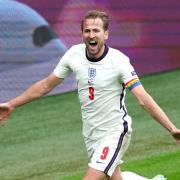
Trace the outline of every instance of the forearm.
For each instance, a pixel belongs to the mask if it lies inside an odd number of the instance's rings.
[[[9,107],[15,108],[32,101],[37,99],[47,94],[57,85],[64,79],[62,79],[57,78],[53,73],[49,75],[49,76],[42,80],[37,82],[25,91],[19,96],[9,101],[8,104],[11,106]]]
[[[168,117],[165,113],[153,99],[152,97],[147,94],[146,93],[146,97],[144,99],[143,103],[140,104],[142,108],[146,111],[158,122],[170,132],[172,132],[175,128],[175,127],[171,121],[170,121]]]
[[[176,128],[172,122],[169,119],[165,113],[153,99],[145,90],[142,85],[137,87],[131,90],[132,93],[135,97],[142,108],[147,112],[158,122],[170,132],[172,133]]]
[[[51,89],[47,87],[46,83],[47,79],[44,79],[36,83],[29,88],[20,95],[13,99],[8,102],[9,103],[11,107],[15,108],[22,105],[32,101],[41,97],[48,93],[50,90]]]

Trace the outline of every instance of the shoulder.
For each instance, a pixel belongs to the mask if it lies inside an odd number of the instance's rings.
[[[67,59],[70,59],[75,58],[73,57],[77,54],[84,54],[82,53],[86,54],[84,53],[85,51],[85,45],[83,44],[76,44],[78,45],[74,45],[69,48],[65,53],[61,59],[61,60],[66,59],[67,62]]]
[[[76,44],[78,45],[74,45],[69,48],[63,56],[62,58],[61,56],[60,62],[61,64],[65,64],[69,66],[73,64],[75,62],[77,62],[77,59],[79,61],[81,57],[83,59],[85,56],[85,45],[83,44]]]
[[[124,63],[127,64],[125,63],[129,63],[129,61],[130,61],[128,56],[119,50],[114,48],[109,47],[109,54],[111,58],[112,56],[112,61],[118,63],[122,63],[120,64]]]
[[[68,51],[71,52],[84,52],[85,48],[85,44],[77,44],[72,46],[71,46]]]

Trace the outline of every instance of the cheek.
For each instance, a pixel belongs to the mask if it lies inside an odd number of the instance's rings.
[[[82,39],[85,43],[86,39],[84,36],[83,37],[82,35]]]
[[[89,37],[87,35],[83,34],[82,35],[83,40],[85,40]]]

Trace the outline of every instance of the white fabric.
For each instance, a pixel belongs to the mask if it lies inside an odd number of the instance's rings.
[[[121,174],[123,178],[123,180],[150,180],[150,179],[143,177],[132,172],[126,171],[124,172],[121,173]]]
[[[87,144],[87,148],[88,154],[91,159],[90,163],[89,164],[88,163],[89,167],[102,171],[103,173],[108,166],[110,162],[113,158],[114,154],[116,154],[117,149],[119,141],[120,135],[124,132],[115,132],[105,136],[105,137],[101,139],[96,141],[95,143],[89,142]],[[117,156],[107,171],[107,174],[111,177],[113,173],[117,166],[123,163],[122,158],[128,147],[130,143],[131,137],[131,133],[126,133],[121,144],[121,148],[120,149],[118,152]],[[108,147],[108,151],[107,149]]]
[[[134,173],[132,172],[126,171],[121,173],[123,178],[123,180],[164,180],[168,179],[166,178],[162,175],[156,175],[154,178],[150,179],[144,177]]]
[[[86,57],[84,44],[80,44],[78,45],[72,46],[62,58],[55,69],[54,72],[55,75],[60,78],[64,78],[68,76],[71,72],[74,72],[77,81],[78,91],[81,107],[82,116],[83,122],[83,133],[84,137],[93,140],[97,139],[102,138],[107,131],[121,130],[123,122],[125,119],[128,123],[129,130],[131,130],[131,118],[127,114],[124,102],[125,96],[125,91],[123,91],[122,83],[126,83],[132,79],[137,78],[137,75],[132,73],[134,69],[130,63],[129,58],[119,51],[112,48],[110,48],[106,56],[101,60],[97,62],[93,62],[89,61]],[[94,91],[94,99],[90,101],[90,87],[93,87]],[[120,94],[123,93],[123,98],[121,103],[125,107],[120,109]],[[123,120],[121,119],[125,116]]]

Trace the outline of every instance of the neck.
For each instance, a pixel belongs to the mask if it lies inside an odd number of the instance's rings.
[[[109,49],[107,45],[104,45],[103,49],[102,47],[103,50],[100,56],[94,57],[96,56],[89,56],[88,52],[87,51],[86,49],[86,57],[89,61],[93,62],[97,62],[103,59],[107,54]]]
[[[96,54],[90,54],[86,49],[87,53],[87,56],[90,58],[98,59],[99,58],[102,56],[105,50],[105,45],[103,45],[99,52]]]

